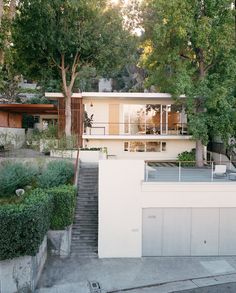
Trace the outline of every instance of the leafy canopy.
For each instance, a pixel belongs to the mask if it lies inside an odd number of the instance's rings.
[[[228,137],[234,133],[235,125],[234,113],[235,99],[235,70],[236,66],[235,51],[234,11],[230,0],[177,0],[173,1],[157,0],[150,0],[145,2],[143,16],[143,25],[145,29],[145,38],[143,43],[144,53],[141,60],[150,73],[147,81],[148,85],[155,85],[158,90],[172,93],[176,98],[181,94],[187,95],[187,109],[189,116],[189,122],[194,138],[206,144],[210,136],[219,135],[227,142]]]
[[[124,29],[122,17],[118,13],[117,9],[111,7],[103,0],[80,1],[64,0],[22,0],[19,13],[15,21],[14,36],[14,44],[18,55],[19,65],[28,76],[36,79],[40,79],[48,77],[56,79],[60,79],[60,72],[59,68],[62,64],[62,56],[64,56],[65,67],[68,69],[67,74],[67,79],[71,79],[73,64],[78,61],[78,66],[74,69],[79,72],[83,67],[90,66],[96,67],[97,71],[103,74],[108,74],[113,70],[122,66],[133,47],[131,40],[132,38],[127,30]],[[78,59],[74,58],[78,55]]]

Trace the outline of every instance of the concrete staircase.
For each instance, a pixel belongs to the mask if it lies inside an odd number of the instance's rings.
[[[78,181],[78,194],[76,212],[75,219],[72,230],[72,238],[71,251],[72,255],[75,255],[81,257],[97,257],[98,241],[98,164],[82,163],[80,166]]]

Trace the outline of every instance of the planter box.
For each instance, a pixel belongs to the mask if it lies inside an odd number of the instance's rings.
[[[96,164],[99,160],[106,159],[106,154],[104,152],[100,151],[94,151],[80,150],[79,153],[79,158],[81,162],[92,162],[90,163],[96,162]]]
[[[68,257],[70,254],[71,244],[71,240],[72,226],[73,225],[69,226],[64,230],[49,230],[47,234],[48,238],[48,239],[50,242],[50,250],[53,255],[58,255],[61,257]]]
[[[76,159],[77,157],[77,150],[52,150],[50,151],[50,155],[51,157],[64,158],[71,158]]]
[[[38,281],[40,277],[45,263],[47,258],[47,237],[45,236],[37,254],[34,256],[25,256],[16,258],[9,260],[0,261],[1,272],[0,277],[0,292],[4,293],[23,292],[34,292]]]

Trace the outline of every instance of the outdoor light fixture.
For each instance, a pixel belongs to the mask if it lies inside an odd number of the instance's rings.
[[[90,107],[93,107],[93,104],[91,100]]]

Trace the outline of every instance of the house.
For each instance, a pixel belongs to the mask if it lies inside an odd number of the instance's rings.
[[[169,94],[157,93],[134,93],[82,92],[84,93],[73,94],[73,101],[79,100],[83,105],[84,110],[91,119],[91,127],[86,127],[77,135],[81,136],[82,145],[86,148],[102,148],[106,150],[109,158],[140,158],[161,160],[175,160],[178,154],[185,150],[189,151],[195,147],[195,143],[188,131],[187,118],[184,109],[184,102],[185,98],[181,97],[181,102],[175,103]],[[58,99],[59,114],[60,112],[63,96],[61,93],[46,93],[47,99]],[[75,110],[72,104],[72,120],[75,115]],[[66,119],[59,116],[59,124],[62,125],[60,122]],[[81,116],[80,109],[76,113]]]
[[[32,115],[39,118],[38,122],[43,123],[43,119],[47,119],[51,118],[56,119],[58,111],[57,110],[57,106],[48,104],[0,104],[0,145],[13,144],[17,148],[22,147],[25,142],[25,130],[23,127],[23,114]]]

